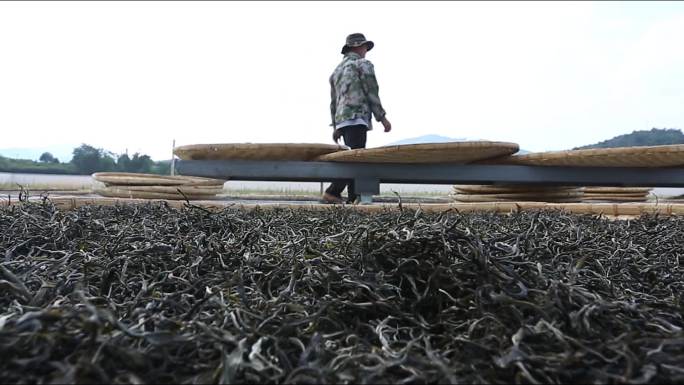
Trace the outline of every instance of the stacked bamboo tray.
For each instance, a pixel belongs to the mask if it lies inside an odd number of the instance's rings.
[[[156,199],[183,200],[207,200],[216,198],[216,194],[222,193],[225,180],[185,176],[172,176],[149,174],[133,173],[102,172],[91,174],[94,179],[104,184],[105,188],[95,188],[93,192],[104,197],[125,198]]]
[[[510,185],[454,185],[451,195],[452,200],[459,202],[539,202],[562,203],[585,202],[610,202],[614,203],[627,202],[645,202],[652,189],[641,187],[574,187],[552,186]]]
[[[640,146],[541,152],[518,155],[513,155],[487,159],[475,163],[484,164],[541,166],[598,167],[674,167],[684,165],[684,145],[676,144],[674,145]],[[643,202],[647,200],[652,188],[634,187],[584,187],[579,195],[580,200],[587,203],[600,202]],[[513,191],[497,191],[500,195],[491,194],[485,195],[478,195],[454,186],[454,200],[465,202],[481,202],[512,201],[516,197],[512,195]],[[543,202],[568,202],[555,200],[547,194],[537,194],[532,190],[528,190],[517,200],[524,201],[534,197]],[[558,196],[559,192],[555,192],[554,196]]]
[[[454,185],[451,196],[454,201],[459,202],[512,202],[521,201],[562,203],[581,202],[583,194],[582,188],[566,186],[544,186],[524,185],[503,184],[499,185]]]
[[[583,201],[588,202],[645,202],[648,197],[653,188],[636,187],[585,187],[584,192]]]

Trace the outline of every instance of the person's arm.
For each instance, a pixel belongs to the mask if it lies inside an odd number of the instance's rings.
[[[362,84],[367,94],[371,111],[375,117],[376,121],[380,122],[384,120],[386,113],[382,106],[379,95],[379,88],[375,74],[373,64],[367,60],[361,60],[359,65]]]
[[[335,118],[336,112],[336,104],[337,100],[335,88],[332,76],[331,76],[329,80],[331,91],[331,97],[330,108],[331,114],[332,126],[335,131],[336,128]]]
[[[337,101],[335,88],[334,83],[332,75],[329,80],[330,85],[331,89],[331,100],[330,107],[333,132],[332,138],[335,143],[338,143],[340,138],[342,135],[341,130],[336,128],[336,117],[335,119],[336,111],[336,107]]]

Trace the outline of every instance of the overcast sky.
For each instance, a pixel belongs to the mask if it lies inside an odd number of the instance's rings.
[[[377,45],[367,56],[375,65],[382,101],[394,129],[384,134],[379,123],[369,135],[369,147],[427,134],[518,142],[522,148],[534,151],[565,149],[652,127],[684,128],[684,7],[682,2],[319,2],[0,2],[0,148],[46,146],[87,143],[116,152],[144,152],[156,159],[169,159],[172,139],[178,144],[245,142],[331,142],[328,77],[341,59],[340,50],[348,33],[362,32]]]

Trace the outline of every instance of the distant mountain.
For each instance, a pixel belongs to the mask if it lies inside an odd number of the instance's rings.
[[[433,143],[458,142],[469,141],[478,141],[486,139],[472,138],[452,138],[439,135],[430,134],[417,137],[400,140],[386,145],[386,146],[401,145],[410,144]],[[520,149],[517,154],[526,154],[530,152],[526,150]]]
[[[66,145],[57,145],[46,147],[20,148],[4,148],[0,149],[0,156],[3,156],[7,158],[20,159],[25,159],[37,161],[44,152],[49,152],[61,162],[69,162],[72,158],[74,149],[80,145]]]
[[[678,144],[684,144],[684,135],[680,129],[661,129],[653,128],[650,130],[645,130],[633,131],[633,133],[616,136],[610,139],[599,142],[595,144],[573,148],[576,149],[606,148],[621,147],[646,146]]]

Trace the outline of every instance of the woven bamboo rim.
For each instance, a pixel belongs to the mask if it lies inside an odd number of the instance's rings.
[[[99,172],[91,175],[94,179],[107,185],[134,185],[143,186],[147,185],[168,186],[184,185],[191,186],[215,186],[222,185],[227,181],[219,179],[207,178],[191,176],[177,176],[135,173]]]
[[[603,201],[626,202],[633,202],[646,201],[648,197],[642,196],[638,197],[630,196],[603,196],[599,197],[596,196],[592,197],[583,197],[582,200],[585,201]]]
[[[482,195],[474,194],[454,194],[450,196],[456,201],[463,202],[491,202],[514,201],[543,202],[580,202],[582,198],[580,193],[574,196],[556,196],[546,197],[529,195],[525,196],[506,197],[507,194],[486,194]]]
[[[177,186],[154,186],[148,185],[144,186],[126,185],[108,185],[109,188],[116,188],[121,190],[143,192],[163,193],[170,194],[177,194],[178,190],[187,195],[215,195],[224,191],[222,185],[212,186],[189,186],[185,185]]]
[[[582,191],[582,187],[568,186],[553,186],[519,185],[453,185],[454,191],[466,193],[537,193],[563,191]]]
[[[479,197],[488,197],[504,199],[524,199],[528,200],[528,198],[574,198],[583,196],[583,192],[580,190],[563,190],[559,191],[531,192],[503,193],[476,194],[470,193],[456,193],[453,195],[462,196],[466,196],[464,195]]]
[[[185,194],[185,195],[178,193],[167,193],[143,191],[137,191],[113,187],[106,187],[104,188],[97,188],[93,190],[93,192],[104,197],[121,198],[150,199],[157,199],[180,200],[188,199],[193,200],[206,200],[215,198],[215,194]]]
[[[649,187],[600,187],[588,186],[584,188],[585,193],[647,193],[653,190]]]
[[[537,203],[541,204],[552,203],[578,203],[582,202],[582,198],[554,199],[539,199],[541,198],[527,200],[523,199],[516,200],[502,199],[489,199],[489,198],[480,200],[474,199],[471,197],[463,199],[454,199],[455,203],[512,203],[516,202],[519,203]]]
[[[506,142],[478,141],[466,142],[429,143],[389,146],[336,152],[318,157],[317,161],[348,162],[389,163],[453,163],[464,164],[480,160],[512,154],[519,150],[518,144]]]
[[[482,161],[481,164],[503,164],[549,166],[574,166],[597,167],[667,167],[684,165],[684,145],[663,145],[661,146],[623,147],[614,148],[592,149],[561,151],[557,151],[534,153],[504,157]]]
[[[592,198],[597,197],[599,198],[604,197],[646,197],[650,194],[646,193],[624,193],[626,194],[620,193],[585,193],[584,196],[588,198]]]
[[[181,146],[174,148],[174,154],[184,160],[235,160],[308,161],[322,155],[349,149],[345,146],[328,144],[294,143],[220,143],[218,144],[198,144]]]

